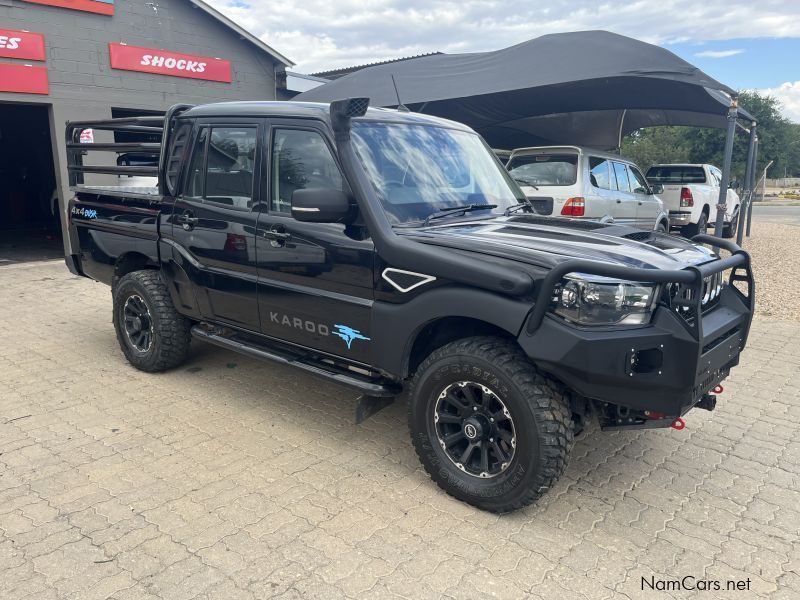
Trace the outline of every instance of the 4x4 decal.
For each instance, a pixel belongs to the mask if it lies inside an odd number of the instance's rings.
[[[338,324],[333,326],[336,330],[331,333],[338,336],[344,340],[347,345],[348,349],[350,349],[352,341],[357,339],[360,340],[370,341],[372,339],[363,335],[359,332],[361,331],[355,330],[348,326]]]

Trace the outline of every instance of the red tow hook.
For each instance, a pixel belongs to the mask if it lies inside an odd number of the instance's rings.
[[[724,390],[723,386],[720,384],[713,389],[713,392],[716,394],[721,394]]]
[[[678,417],[672,422],[671,427],[674,429],[679,431],[685,428],[686,424],[684,420],[682,418]]]

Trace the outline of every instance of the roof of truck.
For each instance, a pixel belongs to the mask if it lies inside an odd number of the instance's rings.
[[[329,103],[286,101],[234,101],[200,105],[183,112],[180,117],[268,117],[272,116],[317,119],[330,123],[329,108]],[[442,126],[467,131],[473,131],[468,127],[460,123],[437,117],[413,112],[400,111],[395,109],[369,107],[364,117],[355,118],[354,122],[359,120]]]

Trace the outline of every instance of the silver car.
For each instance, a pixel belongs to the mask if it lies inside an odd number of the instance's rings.
[[[582,218],[633,226],[645,230],[669,231],[668,215],[657,193],[661,191],[661,186],[651,186],[635,164],[621,156],[575,146],[551,146],[515,149],[511,154],[506,167],[539,213],[556,217]]]

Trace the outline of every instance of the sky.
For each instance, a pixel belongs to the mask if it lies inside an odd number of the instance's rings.
[[[599,29],[611,31],[665,47],[732,88],[762,90],[780,99],[785,116],[800,123],[800,0],[635,0],[631,2],[605,2],[601,0],[526,0],[506,1],[442,0],[284,0],[280,2],[259,2],[255,0],[208,0],[211,4],[297,64],[292,71],[308,73],[437,51],[452,53],[501,49],[547,33]]]

